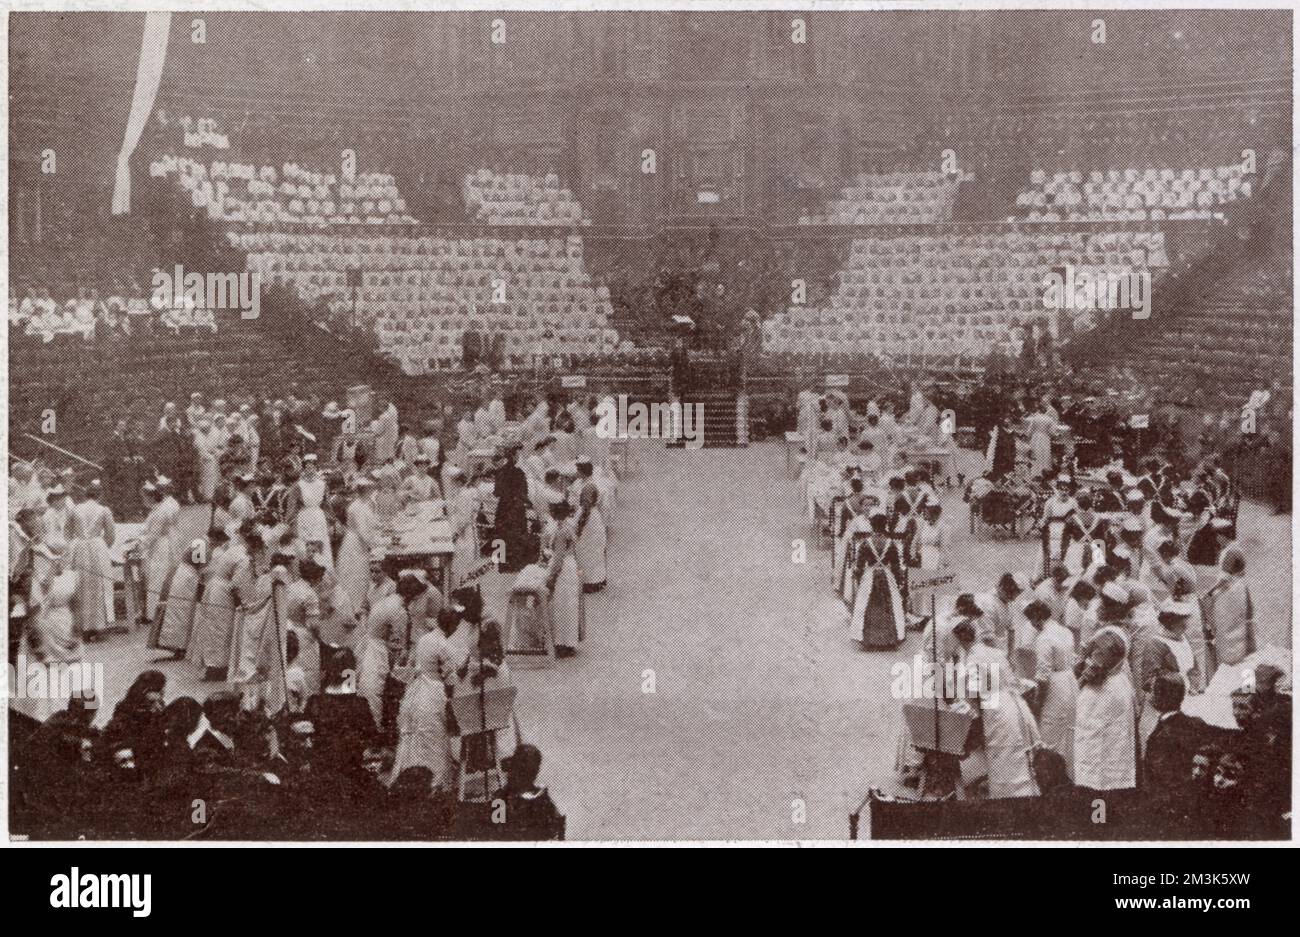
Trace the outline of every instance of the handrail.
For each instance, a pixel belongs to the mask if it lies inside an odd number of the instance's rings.
[[[20,435],[28,439],[50,448],[65,456],[72,458],[86,465],[98,470],[102,470],[102,466],[58,446],[30,433],[25,432]]]

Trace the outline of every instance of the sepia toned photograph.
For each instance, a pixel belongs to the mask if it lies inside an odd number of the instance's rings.
[[[6,589],[8,598],[6,842],[310,843],[1230,843],[1292,840],[1293,10],[817,4],[694,9],[687,4],[516,5],[517,9],[159,9],[126,3],[117,12],[20,3],[7,13]]]

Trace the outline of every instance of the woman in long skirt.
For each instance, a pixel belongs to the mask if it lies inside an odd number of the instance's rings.
[[[1229,544],[1223,551],[1220,566],[1220,578],[1205,598],[1206,614],[1214,638],[1215,666],[1238,664],[1258,649],[1255,629],[1253,599],[1244,577],[1246,566],[1244,553],[1237,544]],[[1213,673],[1206,673],[1207,681],[1213,678]]]
[[[146,483],[144,490],[149,512],[140,536],[140,540],[146,591],[146,618],[151,623],[154,619],[167,581],[171,574],[178,551],[175,544],[177,515],[171,511],[168,498],[152,483]]]
[[[929,618],[931,597],[951,588],[943,583],[948,577],[949,562],[947,554],[950,537],[948,525],[941,520],[942,508],[938,503],[927,503],[923,509],[923,517],[917,528],[916,539],[918,559],[918,565],[912,577],[908,592],[912,613],[923,618]]]
[[[35,547],[32,581],[29,602],[29,617],[20,642],[20,653],[26,660],[46,664],[69,664],[82,661],[82,641],[77,633],[72,607],[78,587],[79,574],[68,566],[66,553],[38,542]],[[62,681],[51,681],[46,693],[14,695],[10,702],[15,709],[42,722],[67,705],[68,697],[61,696],[62,689],[80,690],[83,695],[88,688],[57,685]]]
[[[592,467],[590,462],[578,461],[579,480],[574,484],[578,491],[577,500],[579,511],[575,529],[575,556],[584,592],[597,592],[606,585],[606,527],[599,505],[599,490],[591,479]]]
[[[100,501],[102,490],[97,479],[79,493],[79,498],[73,509],[73,539],[70,545],[70,564],[80,575],[75,607],[82,638],[92,638],[115,623],[114,594],[114,569],[110,552],[115,536],[115,526],[111,510]]]
[[[550,595],[549,606],[556,657],[573,656],[577,644],[584,638],[584,607],[582,589],[574,553],[575,538],[573,525],[570,519],[572,508],[561,498],[551,505],[552,517],[544,534],[544,545],[550,556],[546,584]]]
[[[199,502],[208,503],[212,500],[220,480],[219,471],[219,461],[222,450],[219,435],[214,429],[210,421],[204,418],[193,434],[191,443],[198,472],[196,491]]]
[[[178,658],[184,656],[190,645],[198,602],[201,598],[202,567],[195,554],[187,553],[170,578],[164,599],[163,610],[155,622],[148,646],[153,649],[168,651]]]
[[[205,583],[205,594],[196,619],[190,658],[204,668],[206,680],[225,680],[230,661],[231,638],[242,596],[251,598],[253,582],[250,555],[242,537],[234,536],[222,552],[209,562],[210,573]]]
[[[454,787],[455,766],[452,750],[452,740],[447,727],[447,687],[454,679],[454,666],[447,637],[439,630],[435,629],[422,637],[416,645],[415,656],[417,675],[408,686],[402,698],[398,716],[398,741],[392,775],[397,778],[406,768],[422,766],[433,771],[433,790],[448,790]]]
[[[370,585],[370,555],[372,550],[382,545],[383,529],[374,505],[374,485],[368,478],[361,477],[356,480],[356,495],[347,509],[347,529],[340,547],[336,567],[337,584],[346,592],[356,608],[362,607],[366,602]]]
[[[234,620],[229,656],[228,681],[233,684],[248,685],[264,683],[267,677],[264,667],[263,652],[268,645],[268,630],[274,630],[276,611],[283,611],[272,606],[272,592],[277,581],[276,567],[266,568],[258,573],[262,552],[256,525],[250,521],[240,527],[240,535],[250,559],[248,571],[244,581],[251,588],[240,594],[240,606]],[[288,579],[282,571],[278,576]]]
[[[382,607],[376,606],[375,612],[368,617],[366,624],[367,633],[358,643],[356,650],[357,663],[357,675],[356,688],[357,694],[367,701],[377,725],[384,727],[384,694],[393,666],[401,652],[404,642],[405,633],[395,615],[388,613],[392,611],[391,602]]]
[[[1073,636],[1069,630],[1051,618],[1051,607],[1039,599],[1027,604],[1024,610],[1025,619],[1038,631],[1035,646],[1035,680],[1038,686],[1036,706],[1039,729],[1044,746],[1055,751],[1064,758],[1068,771],[1072,771],[1075,709],[1078,688],[1074,672],[1075,657]]]
[[[1069,480],[1067,476],[1059,476],[1056,482],[1055,490],[1044,506],[1041,522],[1042,528],[1042,548],[1038,562],[1035,579],[1047,575],[1054,565],[1063,561],[1066,547],[1065,533],[1070,519],[1078,507],[1068,490]]]
[[[298,540],[305,544],[317,544],[320,550],[318,555],[322,564],[328,569],[334,568],[328,519],[324,508],[327,494],[327,483],[317,470],[315,455],[303,456],[303,469],[302,476],[292,489],[294,527]]]
[[[860,641],[866,650],[896,648],[905,638],[906,620],[901,592],[898,583],[903,561],[898,543],[887,536],[888,519],[883,513],[877,513],[870,518],[872,533],[858,544],[856,550],[855,590],[851,605],[851,631],[854,639]]]
[[[476,490],[466,486],[464,473],[460,468],[453,466],[447,470],[447,489],[448,516],[454,539],[454,551],[451,570],[451,584],[455,587],[480,564],[478,531],[476,521],[479,506]]]
[[[1080,787],[1096,791],[1131,789],[1136,786],[1136,737],[1137,719],[1136,698],[1128,666],[1129,638],[1123,627],[1107,625],[1099,628],[1082,653],[1084,667],[1079,676],[1079,690],[1076,703],[1073,781]]]

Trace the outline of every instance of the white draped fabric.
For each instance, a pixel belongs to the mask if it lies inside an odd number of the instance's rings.
[[[130,178],[129,161],[153,112],[167,50],[171,13],[150,11],[146,16],[134,95],[122,148],[118,156],[112,213],[119,216],[130,212]]]

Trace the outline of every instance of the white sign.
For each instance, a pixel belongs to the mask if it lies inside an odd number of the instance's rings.
[[[1130,428],[1137,429],[1145,429],[1149,427],[1149,414],[1135,414],[1130,417],[1129,424]]]
[[[583,375],[566,375],[561,377],[561,384],[562,388],[571,389],[582,389],[586,388],[586,377]]]
[[[844,374],[837,375],[827,375],[825,379],[825,386],[829,388],[843,388],[849,386],[849,376]]]

